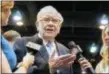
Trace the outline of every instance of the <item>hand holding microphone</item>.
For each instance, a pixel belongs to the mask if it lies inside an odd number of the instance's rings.
[[[76,45],[74,41],[71,41],[71,43],[70,41],[68,45],[71,50],[71,53],[76,55],[76,58],[78,62],[79,62],[82,69],[83,70],[84,70],[89,74],[94,74],[95,73],[94,68],[93,70],[91,63],[90,65],[90,61],[89,63],[87,59],[85,59],[85,58],[82,54],[83,51],[82,50],[79,45]]]
[[[32,54],[33,55],[34,55],[40,50],[41,46],[43,43],[42,39],[41,38],[37,38],[35,43],[33,42],[29,42],[26,44],[27,52]]]
[[[23,58],[22,62],[20,62],[17,66],[17,68],[22,67],[23,67],[27,70],[29,67],[30,66],[34,63],[34,56],[29,53],[27,53]]]
[[[28,68],[30,66],[34,63],[34,56],[29,53],[27,53],[26,56],[24,56],[22,63],[23,66],[24,64],[24,67]]]
[[[89,61],[85,58],[80,58],[78,61],[81,67],[82,71],[87,71],[88,68],[90,68],[91,70],[92,66]]]
[[[26,69],[33,64],[34,64],[35,57],[34,56],[40,49],[41,48],[42,40],[39,38],[37,38],[36,41],[36,43],[32,42],[29,42],[26,44],[27,52],[23,59],[24,60],[20,63],[19,63],[17,67],[22,66],[26,68]],[[34,69],[38,67],[36,66],[34,66]]]

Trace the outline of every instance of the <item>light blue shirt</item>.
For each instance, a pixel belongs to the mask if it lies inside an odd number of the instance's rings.
[[[44,40],[40,34],[39,32],[38,35],[41,39],[42,38],[43,42],[43,44],[46,48],[48,55],[49,53],[49,58],[51,56],[55,49],[55,53],[54,57],[55,59],[58,55],[56,48],[56,46],[54,40],[49,41],[51,42]],[[48,45],[48,43],[49,43],[49,44]]]
[[[11,68],[12,71],[15,67],[16,65],[17,60],[16,57],[16,56],[14,51],[7,40],[1,35],[0,34],[1,38],[1,41],[0,39],[1,43],[1,47],[4,53],[5,54]]]

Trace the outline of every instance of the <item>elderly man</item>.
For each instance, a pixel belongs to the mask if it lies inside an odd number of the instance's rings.
[[[37,44],[37,40],[38,38],[42,39],[42,46],[39,51],[35,55],[35,62],[33,67],[32,67],[31,66],[29,71],[30,71],[35,74],[73,74],[72,69],[72,64],[74,61],[76,57],[74,56],[76,55],[71,55],[66,47],[55,40],[55,37],[60,33],[60,29],[63,22],[63,18],[62,16],[54,7],[50,6],[46,6],[42,8],[37,15],[37,19],[36,24],[38,32],[39,33],[31,37],[24,37],[20,39],[19,39],[15,42],[14,47],[17,57],[18,62],[20,62],[21,61],[23,56],[25,56],[26,51],[27,53],[26,44],[29,42],[33,42]],[[37,68],[33,68],[35,66],[37,66]]]

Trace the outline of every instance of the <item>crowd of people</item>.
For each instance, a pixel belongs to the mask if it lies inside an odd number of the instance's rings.
[[[61,27],[64,20],[63,16],[61,14],[57,9],[50,5],[49,5],[40,9],[40,10],[37,15],[36,26],[38,33],[37,33],[33,36],[29,36],[21,37],[17,32],[13,31],[12,30],[5,33],[4,34],[0,33],[1,39],[0,38],[1,43],[0,56],[0,73],[22,73],[41,74],[75,74],[74,72],[73,65],[77,57],[73,52],[71,53],[67,47],[60,43],[55,39],[56,37],[60,32]],[[109,73],[109,33],[109,25],[107,25],[103,31],[102,34],[102,39],[103,43],[100,54],[102,56],[102,60],[98,64],[96,67],[95,71],[91,73],[87,73],[89,74],[98,73]],[[14,5],[14,1],[10,0],[8,1],[2,0],[1,3],[1,10],[0,14],[1,18],[1,26],[6,26],[9,19],[9,17],[11,13],[11,9],[12,9]],[[89,61],[84,57],[82,58],[80,58],[78,62],[80,65],[80,73],[86,72],[87,72],[87,69],[93,69],[93,67]],[[30,42],[36,45],[36,46],[40,46],[40,48],[37,47],[36,49],[38,49],[38,52],[35,54],[34,55],[29,52],[28,53],[28,48],[25,46]],[[40,39],[42,40],[42,44],[38,44],[38,40]]]

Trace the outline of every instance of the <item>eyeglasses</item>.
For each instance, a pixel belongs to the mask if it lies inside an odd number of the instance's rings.
[[[41,20],[39,20],[44,22],[47,23],[51,21],[55,24],[59,24],[61,21],[62,20],[52,18],[44,18]]]

